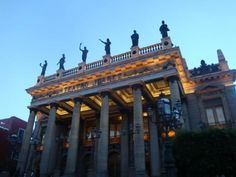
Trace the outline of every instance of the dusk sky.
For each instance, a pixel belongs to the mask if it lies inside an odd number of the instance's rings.
[[[66,57],[65,70],[76,66],[81,60],[81,53],[79,50],[79,43],[82,42],[89,49],[87,63],[102,59],[102,57],[105,53],[104,46],[98,39],[106,40],[108,37],[111,42],[111,55],[115,55],[129,51],[131,46],[131,41],[130,36],[135,28],[139,35],[139,48],[160,42],[161,37],[159,29],[162,20],[165,20],[170,30],[169,34],[175,46],[179,46],[182,54],[186,60],[189,68],[198,67],[201,59],[205,59],[206,64],[217,63],[217,49],[222,49],[225,56],[231,69],[236,69],[236,19],[236,0],[193,0],[189,1],[185,0],[171,0],[167,1],[151,0],[67,0],[0,0],[0,58],[1,64],[0,77],[1,81],[0,92],[0,119],[12,116],[17,116],[27,121],[29,113],[27,108],[30,104],[31,97],[26,93],[25,89],[35,85],[37,78],[40,74],[41,70],[39,64],[47,59],[48,63],[46,75],[54,74],[58,68],[57,63],[64,52]]]

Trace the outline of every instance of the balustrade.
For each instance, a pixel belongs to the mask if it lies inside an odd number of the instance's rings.
[[[158,51],[163,49],[162,43],[158,43],[156,44],[142,48],[139,49],[139,53],[140,55],[144,55],[149,53]],[[125,52],[127,53],[120,54],[112,57],[111,60],[111,64],[116,63],[122,61],[131,59],[131,52]],[[95,69],[103,66],[104,65],[104,61],[102,60],[98,60],[98,61],[91,63],[85,64],[85,71]],[[77,67],[64,71],[62,77],[65,77],[78,74],[79,73],[79,69],[80,68]],[[54,74],[53,75],[45,77],[44,83],[45,82],[49,82],[54,80],[58,77],[56,76],[58,75]]]
[[[118,55],[112,57],[111,62],[111,63],[120,62],[118,61],[123,61],[123,60],[131,58],[131,52],[128,52]]]
[[[159,44],[156,44],[142,48],[139,50],[139,54],[143,55],[148,53],[155,52],[155,51],[162,50],[162,43],[157,43]]]

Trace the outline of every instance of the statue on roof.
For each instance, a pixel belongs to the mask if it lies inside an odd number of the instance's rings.
[[[64,66],[65,60],[65,54],[62,54],[62,57],[57,64],[58,65],[59,63],[59,70],[62,70],[60,69],[65,70]]]
[[[139,34],[135,31],[137,30],[132,31],[135,32],[131,35],[132,43],[132,47],[137,46],[138,46]]]
[[[166,25],[164,20],[163,19],[162,24],[159,29],[162,35],[162,38],[168,37],[168,31],[170,31],[168,28],[167,23]]]
[[[105,42],[100,39],[99,40],[103,43],[105,44],[105,49],[106,55],[110,55],[110,47],[111,43],[108,37],[106,42]]]
[[[45,76],[45,74],[47,66],[47,60],[45,60],[43,66],[41,62],[40,64],[41,69],[42,67],[41,76]]]
[[[86,62],[88,51],[86,47],[83,48],[85,49],[81,49],[81,47],[82,43],[81,42],[79,48],[82,53],[82,60],[85,64]]]

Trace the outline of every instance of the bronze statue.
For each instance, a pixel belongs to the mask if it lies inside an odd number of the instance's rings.
[[[88,51],[86,47],[83,48],[85,49],[81,49],[81,47],[82,43],[81,42],[79,47],[80,51],[82,51],[82,61],[85,62],[86,62]]]
[[[111,43],[108,37],[106,42],[105,42],[100,39],[99,40],[106,45],[105,46],[106,55],[110,55],[110,47]]]
[[[45,74],[47,66],[47,60],[43,61],[45,62],[42,66],[42,63],[40,63],[40,67],[42,68],[41,75],[41,76],[45,76]]]
[[[137,46],[138,46],[139,35],[138,34],[136,31],[137,30],[132,31],[135,32],[131,35],[132,43],[132,47]]]
[[[59,71],[60,69],[65,70],[64,68],[65,58],[65,54],[62,54],[62,57],[57,64],[58,65],[59,63]]]
[[[164,23],[166,22],[162,21],[162,24],[159,29],[162,35],[162,38],[168,37],[168,31],[171,31],[167,28],[169,27]]]

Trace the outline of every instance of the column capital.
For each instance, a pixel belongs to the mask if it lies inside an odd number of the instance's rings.
[[[109,96],[110,94],[111,93],[107,90],[103,91],[100,93],[102,97]]]
[[[173,75],[175,76],[169,76],[167,79],[167,81],[171,82],[178,81],[179,81],[179,76]]]
[[[134,88],[135,90],[138,89],[142,89],[143,88],[143,84],[141,83],[136,83],[131,86],[133,90]]]
[[[31,112],[33,111],[36,112],[38,111],[36,107],[27,106],[29,107],[27,107],[30,111]]]
[[[51,103],[49,103],[49,104],[51,108],[54,107],[57,109],[58,105],[57,103],[53,102]]]
[[[84,100],[80,97],[77,97],[72,99],[75,103],[78,102],[82,103],[83,101]]]

